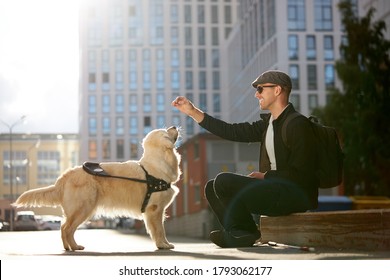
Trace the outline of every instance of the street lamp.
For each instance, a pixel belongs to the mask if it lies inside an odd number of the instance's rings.
[[[5,122],[1,120],[0,121],[2,123],[9,128],[9,137],[10,157],[10,162],[9,167],[10,165],[9,171],[10,187],[10,191],[11,203],[12,203],[14,198],[13,195],[13,163],[12,144],[12,131],[15,126],[21,123],[25,120],[26,116],[24,114],[23,116],[11,125],[10,125]],[[13,227],[14,221],[13,209],[11,207],[10,214],[10,231],[13,231]]]

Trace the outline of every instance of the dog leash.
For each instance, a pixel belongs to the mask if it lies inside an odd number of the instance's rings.
[[[138,164],[143,170],[145,173],[146,180],[142,179],[127,177],[121,176],[111,175],[105,172],[103,168],[101,168],[100,163],[84,162],[83,164],[83,168],[88,174],[102,177],[106,177],[120,179],[128,180],[147,184],[147,191],[141,208],[141,212],[144,213],[147,205],[150,199],[152,193],[157,192],[168,190],[171,186],[170,184],[163,180],[155,177],[149,174],[145,168],[139,162]]]

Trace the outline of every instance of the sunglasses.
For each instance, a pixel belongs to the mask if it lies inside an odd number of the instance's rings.
[[[270,87],[270,88],[279,86],[277,85],[272,85],[260,86],[260,85],[256,87],[258,93],[262,93],[264,88]]]

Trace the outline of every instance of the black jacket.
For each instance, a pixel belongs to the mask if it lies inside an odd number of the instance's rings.
[[[274,142],[277,170],[270,170],[270,166],[268,156],[265,147],[265,136],[269,122],[270,114],[262,114],[260,120],[252,123],[236,123],[230,124],[218,119],[212,117],[206,114],[200,125],[207,130],[220,137],[228,140],[240,142],[260,142],[260,150],[259,171],[266,172],[265,179],[276,178],[294,182],[306,192],[310,200],[313,209],[317,208],[319,181],[315,175],[316,167],[316,148],[314,144],[313,133],[308,119],[302,116],[293,119],[287,127],[287,138],[290,148],[286,146],[282,139],[282,126],[288,115],[296,111],[291,103],[289,105],[276,120],[273,121],[274,133]]]

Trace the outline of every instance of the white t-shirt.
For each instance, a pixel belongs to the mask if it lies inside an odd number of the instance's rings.
[[[277,170],[275,153],[274,144],[274,137],[273,120],[273,116],[271,115],[269,122],[268,128],[266,134],[265,144],[271,167],[271,170]]]

